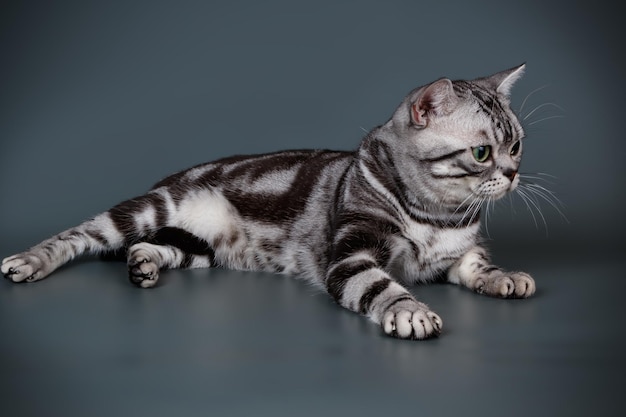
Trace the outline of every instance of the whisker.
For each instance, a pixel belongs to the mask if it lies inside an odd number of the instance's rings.
[[[531,207],[528,202],[528,198],[527,194],[523,191],[522,191],[521,187],[517,187],[515,191],[522,199],[522,200],[526,206],[532,217],[536,227],[538,230],[538,224],[537,219]]]
[[[537,176],[540,174],[528,174],[520,173],[520,176],[522,180],[530,179],[535,180],[543,181],[550,184],[554,184],[556,183],[540,176]],[[556,177],[550,176],[554,178]]]
[[[565,118],[565,116],[563,115],[552,115],[554,116],[549,116],[544,118],[533,121],[527,124],[529,126],[548,120],[558,118]]]
[[[463,200],[458,206],[452,214],[456,214],[459,210],[469,199],[475,197],[471,194]]]
[[[516,213],[515,207],[513,203],[513,193],[509,193],[507,196],[508,201],[511,208],[512,213],[515,215]]]
[[[479,199],[476,200],[477,202],[471,217],[469,223],[472,224],[474,220],[480,211],[482,207],[484,200],[479,198]]]
[[[534,180],[543,181],[549,184],[555,185],[555,182],[544,179],[544,178],[532,176],[520,175],[522,180]],[[528,183],[527,181],[526,183]]]
[[[531,192],[540,197],[549,203],[561,216],[568,224],[570,223],[567,217],[558,206],[564,207],[564,204],[550,191],[538,185],[534,184],[528,184],[525,189]]]
[[[491,238],[488,226],[488,220],[491,213],[494,209],[495,205],[495,201],[490,195],[486,201],[486,208],[484,220],[485,230],[486,233],[488,238],[491,239]]]
[[[545,229],[547,234],[548,229],[546,220],[541,210],[541,208],[539,204],[533,197],[533,193],[529,190],[526,187],[524,190],[528,192],[525,194],[528,199],[529,203],[537,210],[537,212],[541,218]]]
[[[467,214],[467,209],[468,211],[469,205],[465,210],[462,217],[461,218],[454,226],[455,228],[459,228],[463,222],[464,219]],[[461,205],[459,205],[453,214],[457,214],[455,213],[462,207],[462,203]]]
[[[473,198],[472,202],[468,205],[462,217],[457,224],[457,227],[461,227],[463,225],[464,221],[468,215],[469,214],[471,213],[470,219],[470,223],[472,223],[475,217],[477,209],[479,210],[481,205],[481,199],[477,197],[473,196],[469,196]]]
[[[535,188],[540,190],[548,195],[562,207],[566,207],[565,206],[556,195],[555,193],[548,189],[538,184],[532,183],[524,183],[526,184],[522,184],[528,188]]]
[[[544,103],[537,106],[531,111],[528,114],[524,116],[522,120],[526,120],[527,119],[531,116],[537,111],[542,108],[549,106],[555,107],[560,110],[564,112],[566,111],[560,106],[555,103],[549,102],[546,103]]]
[[[523,109],[528,99],[534,94],[539,91],[544,89],[550,85],[548,84],[546,84],[532,91],[526,96],[521,105],[519,109],[519,114],[522,114]]]
[[[558,179],[558,177],[554,175],[546,173],[540,172],[538,172],[534,174],[544,176],[550,177],[556,179]]]
[[[463,215],[459,221],[457,223],[455,227],[460,228],[469,212],[475,201],[476,200],[472,200],[472,201],[467,207]],[[461,207],[460,205],[459,208]]]

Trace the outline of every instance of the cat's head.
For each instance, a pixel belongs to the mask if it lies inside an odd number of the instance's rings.
[[[509,106],[509,96],[512,86],[524,72],[525,64],[490,76],[470,81],[453,81],[444,78],[412,91],[405,99],[385,126],[394,132],[396,153],[401,170],[416,181],[416,193],[436,204],[450,208],[469,204],[478,199],[499,199],[519,184],[518,169],[521,161],[524,132],[520,123]]]

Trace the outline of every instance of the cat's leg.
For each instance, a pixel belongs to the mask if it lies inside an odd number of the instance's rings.
[[[149,288],[155,286],[159,278],[160,270],[166,268],[175,268],[180,267],[183,262],[185,255],[182,250],[171,246],[157,245],[145,242],[142,242],[129,247],[127,262],[130,282],[142,288]]]
[[[115,251],[127,246],[133,242],[139,241],[143,236],[151,234],[158,228],[163,226],[175,207],[167,193],[156,190],[145,195],[122,202],[109,210],[77,226],[60,233],[36,245],[24,252],[5,258],[2,262],[0,270],[6,277],[15,282],[32,282],[44,278],[60,266],[83,254],[97,254]]]
[[[162,269],[187,268],[200,268],[213,266],[214,261],[212,257],[207,255],[189,254],[179,248],[168,245],[159,245],[145,242],[141,242],[130,247],[127,262],[129,274],[129,278],[132,283],[142,288],[149,288],[155,286],[159,278],[159,274]]]
[[[158,282],[160,269],[189,268],[203,268],[215,266],[215,252],[210,244],[204,240],[183,229],[172,227],[163,227],[155,232],[148,242],[141,242],[133,245],[129,248],[127,261],[130,281],[137,286],[144,288],[153,287]]]
[[[409,291],[396,281],[385,271],[378,267],[378,263],[374,257],[362,251],[345,258],[331,267],[327,273],[326,285],[329,292],[341,306],[358,313],[368,316],[371,320],[380,325],[385,333],[392,336],[405,339],[423,339],[439,335],[442,329],[442,319],[425,304],[417,301]]]
[[[479,293],[502,298],[525,298],[534,294],[535,290],[535,283],[532,277],[526,273],[522,272],[507,272],[490,263],[486,250],[477,246],[468,252],[463,256],[452,266],[448,272],[448,281],[455,284],[463,285]]]
[[[122,247],[124,243],[124,237],[116,227],[108,213],[104,213],[75,227],[71,228],[44,241],[24,252],[5,258],[2,262],[0,269],[3,275],[14,282],[33,282],[44,278],[56,269],[67,262],[84,253],[99,253],[116,250]]]
[[[413,295],[384,269],[390,262],[394,239],[385,236],[392,236],[395,226],[382,221],[379,224],[375,222],[360,224],[349,223],[339,228],[332,250],[332,261],[327,271],[325,282],[328,291],[341,306],[366,316],[381,326],[385,334],[404,339],[425,339],[439,335],[443,324],[441,318],[425,304],[417,301]]]

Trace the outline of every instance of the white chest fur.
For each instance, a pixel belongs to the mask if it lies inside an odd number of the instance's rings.
[[[445,271],[459,258],[475,245],[478,232],[480,226],[479,222],[469,227],[457,228],[441,228],[427,224],[409,221],[404,230],[405,245],[401,245],[404,249],[397,258],[395,270],[400,273],[405,281],[413,283],[430,279]]]

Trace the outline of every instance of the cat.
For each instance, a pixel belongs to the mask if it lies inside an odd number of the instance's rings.
[[[525,298],[535,293],[535,281],[525,272],[507,272],[490,263],[486,249],[480,243],[479,211],[484,202],[499,199],[518,186],[524,130],[509,105],[510,89],[525,71],[525,64],[473,81],[453,81],[443,78],[409,92],[386,123],[369,131],[356,151],[294,150],[251,156],[234,156],[196,166],[162,179],[146,194],[121,203],[83,223],[2,261],[1,272],[13,282],[37,282],[78,255],[125,251],[130,281],[142,288],[155,287],[162,269],[216,267],[277,272],[302,277],[326,290],[339,305],[363,315],[380,325],[385,334],[404,339],[426,339],[441,334],[443,320],[425,304],[418,301],[404,286],[445,277],[447,281],[487,295],[505,298]]]

